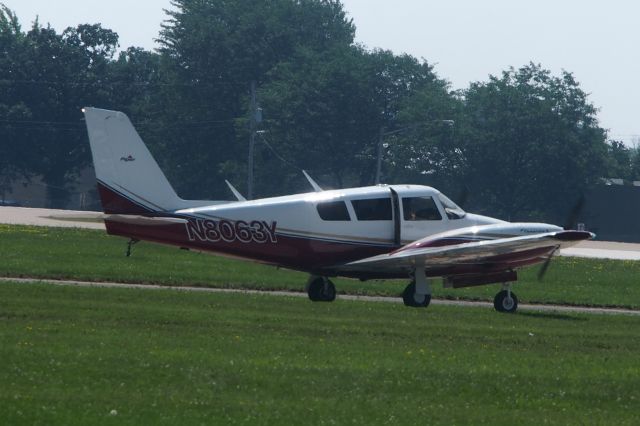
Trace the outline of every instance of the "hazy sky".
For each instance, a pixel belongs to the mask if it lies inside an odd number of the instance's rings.
[[[601,125],[610,130],[609,136],[629,143],[640,138],[640,125],[638,118],[640,99],[640,31],[638,27],[640,3],[632,0],[537,0],[534,4],[509,0],[456,0],[442,1],[416,0],[342,0],[357,29],[357,41],[370,48],[390,49],[396,53],[408,53],[434,64],[439,76],[450,81],[453,88],[466,88],[471,81],[486,81],[489,74],[498,75],[510,66],[519,67],[533,61],[557,74],[563,69],[572,72],[598,108]],[[170,0],[0,0],[17,13],[25,30],[38,14],[42,24],[50,23],[57,31],[79,24],[99,22],[118,33],[122,48],[133,45],[152,49],[164,16],[163,8],[170,7]]]

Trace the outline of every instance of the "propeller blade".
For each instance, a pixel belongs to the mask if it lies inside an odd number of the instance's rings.
[[[585,197],[582,193],[570,211],[565,222],[564,227],[565,230],[570,230],[574,229],[579,218],[581,214],[585,204]]]
[[[546,260],[542,266],[539,270],[537,276],[538,281],[543,281],[544,277],[545,276],[550,265],[551,261],[553,257],[556,253],[558,249],[554,249],[549,255]]]

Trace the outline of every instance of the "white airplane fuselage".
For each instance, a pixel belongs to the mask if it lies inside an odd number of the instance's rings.
[[[416,185],[377,186],[325,191],[180,209],[165,213],[187,220],[182,224],[170,224],[160,229],[107,221],[107,229],[111,234],[175,245],[194,250],[206,251],[324,275],[345,275],[362,278],[407,277],[406,268],[400,266],[396,272],[379,274],[366,270],[341,273],[339,266],[345,263],[394,251],[407,244],[420,241],[437,246],[561,230],[555,225],[528,223],[511,223],[484,216],[467,213],[451,215],[441,201],[441,193],[434,188]],[[413,218],[406,212],[409,200],[428,200],[434,209],[428,218]],[[323,206],[343,204],[346,216],[322,218],[321,212]],[[381,211],[362,218],[362,202],[387,204]],[[110,209],[108,199],[119,196],[103,186],[101,190],[107,213],[121,213],[116,209]],[[440,276],[448,272],[438,270],[429,275]],[[448,235],[464,229],[470,231],[460,235]],[[145,203],[130,196],[130,200],[139,205]],[[395,206],[392,190],[398,195]]]

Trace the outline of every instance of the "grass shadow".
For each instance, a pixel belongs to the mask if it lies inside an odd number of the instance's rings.
[[[530,311],[519,311],[516,315],[535,318],[560,320],[567,321],[572,321],[583,322],[588,320],[588,318],[575,316],[570,314],[564,314],[556,312]]]

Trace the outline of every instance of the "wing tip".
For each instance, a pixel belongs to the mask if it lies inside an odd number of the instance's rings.
[[[596,234],[586,231],[578,231],[572,230],[570,231],[562,231],[555,234],[554,238],[561,241],[577,241],[590,240],[595,238]]]

